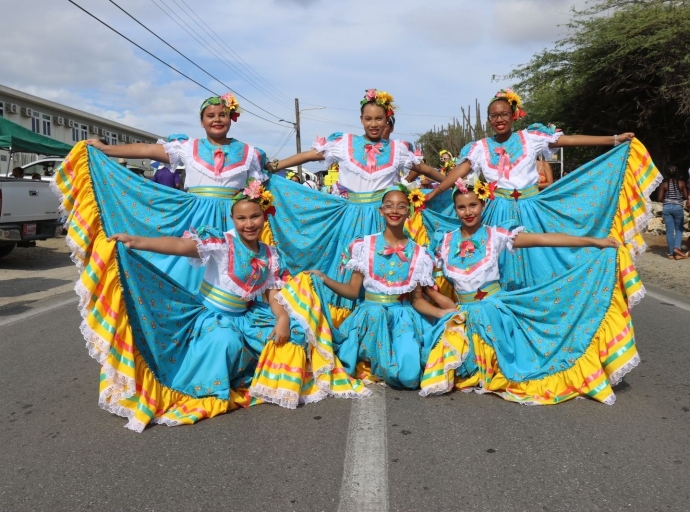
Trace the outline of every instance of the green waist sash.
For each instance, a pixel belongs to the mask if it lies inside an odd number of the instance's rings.
[[[220,198],[227,199],[232,199],[239,191],[239,189],[227,187],[213,186],[197,186],[195,187],[189,187],[188,192],[199,196]]]
[[[362,204],[367,204],[379,202],[381,201],[386,190],[382,190],[377,191],[373,192],[361,193],[352,192],[348,191],[348,200],[353,203]]]
[[[516,189],[511,190],[509,189],[496,189],[494,192],[494,196],[506,199],[511,199],[515,200],[528,198],[533,197],[539,194],[539,190],[538,186],[534,185],[520,190]]]
[[[488,296],[498,293],[501,289],[500,285],[497,280],[486,284],[479,289],[475,291],[463,293],[458,293],[458,301],[460,304],[464,304],[476,302],[481,300]]]

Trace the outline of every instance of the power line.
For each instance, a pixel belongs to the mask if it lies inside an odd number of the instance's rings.
[[[213,91],[161,59],[109,25],[82,7],[77,4],[72,0],[67,0],[72,4],[126,40],[153,58],[177,73],[181,75],[205,90],[216,96],[219,94],[217,92]],[[267,122],[283,127],[285,126],[265,118],[243,108],[243,111]]]
[[[244,96],[235,91],[229,86],[197,64],[170,44],[128,12],[117,4],[114,0],[108,0],[114,5],[134,21],[182,57],[210,77],[244,100],[266,113],[278,119],[281,117],[272,113],[261,107]],[[67,0],[75,5],[71,0]]]
[[[285,146],[288,142],[295,131],[294,127],[293,129],[291,129],[286,138],[278,150],[275,152],[274,157],[275,158]]]
[[[287,106],[281,100],[262,88],[250,78],[243,74],[237,66],[215,50],[213,41],[207,40],[203,34],[204,30],[200,33],[193,28],[174,10],[165,5],[164,0],[160,0],[166,8],[162,7],[155,0],[151,0],[160,10],[211,54],[220,61],[223,65],[242,78],[250,85],[261,92],[281,106]],[[189,16],[180,5],[175,2],[183,13]],[[175,14],[176,20],[171,14]]]
[[[215,37],[213,37],[221,47],[224,47],[242,63],[241,66],[280,96],[284,97],[284,101],[291,101],[293,100],[283,93],[264,78],[257,72],[236,52],[214,31],[212,27],[207,24],[187,3],[185,0],[179,0],[187,7],[187,11],[200,21]],[[174,1],[177,5],[177,0],[173,0]]]

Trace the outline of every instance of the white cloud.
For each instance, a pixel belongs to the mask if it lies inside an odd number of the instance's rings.
[[[568,32],[566,25],[571,17],[573,8],[582,9],[588,0],[494,0],[493,5],[493,24],[492,33],[500,41],[513,44],[526,45],[537,42],[548,44],[566,36]]]
[[[558,24],[567,21],[569,6],[585,0],[493,0],[485,2],[442,0],[421,4],[415,0],[384,1],[356,0],[337,2],[313,0],[276,0],[272,3],[240,0],[231,3],[203,0],[141,2],[136,0],[117,0],[118,4],[218,78],[276,116],[294,120],[294,96],[305,106],[324,105],[332,108],[304,113],[302,140],[306,149],[315,136],[338,130],[360,131],[358,105],[365,88],[376,87],[393,93],[400,108],[396,130],[399,134],[422,133],[434,124],[439,125],[479,98],[483,104],[502,83],[491,83],[491,76],[505,74],[514,66],[528,61],[532,54],[560,36]],[[197,107],[210,93],[163,66],[67,2],[44,0],[20,3],[10,0],[0,0],[5,44],[0,50],[0,77],[3,84],[156,133],[186,133],[200,135]],[[128,18],[109,2],[75,1],[215,92],[224,92],[225,87],[209,78]],[[246,112],[232,130],[233,136],[263,148],[272,156],[290,130],[254,118]],[[221,53],[239,67],[224,45],[229,46],[277,89],[278,93],[257,82],[250,71],[242,70],[254,83],[247,82],[193,39],[206,38],[212,51]],[[224,44],[220,44],[208,28],[179,7],[193,5],[196,14],[216,32]],[[261,116],[277,120],[242,99],[241,106]],[[294,150],[294,138],[280,153],[285,157]],[[164,5],[176,23],[155,5]],[[417,117],[404,114],[433,114],[439,117]]]

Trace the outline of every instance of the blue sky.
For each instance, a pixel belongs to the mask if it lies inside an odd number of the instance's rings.
[[[302,113],[302,149],[307,149],[315,137],[338,131],[360,132],[358,105],[365,88],[374,87],[393,93],[398,107],[396,137],[411,140],[435,125],[445,124],[478,98],[483,108],[496,89],[509,84],[491,78],[503,75],[564,35],[572,6],[583,7],[585,0],[428,0],[424,2],[408,0],[252,0],[115,0],[118,4],[199,65],[257,105],[240,99],[240,105],[275,122],[280,118],[294,120],[294,98],[300,98],[301,108],[327,107]],[[13,0],[0,0],[3,17],[3,44],[0,50],[0,80],[2,84],[158,134],[180,133],[203,136],[198,120],[198,105],[211,94],[162,65],[64,0],[36,0],[20,3]],[[78,4],[213,91],[224,93],[227,88],[206,75],[135,23],[108,0],[74,0]],[[266,150],[269,156],[286,157],[296,150],[290,124],[264,122],[245,112],[231,130],[232,136]]]

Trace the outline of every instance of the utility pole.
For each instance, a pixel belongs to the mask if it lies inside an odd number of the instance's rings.
[[[297,153],[301,153],[301,141],[300,124],[300,120],[299,99],[295,97],[295,123],[294,125],[296,137],[296,147]],[[302,166],[300,163],[298,166],[298,175],[303,184],[304,182],[302,171]]]

